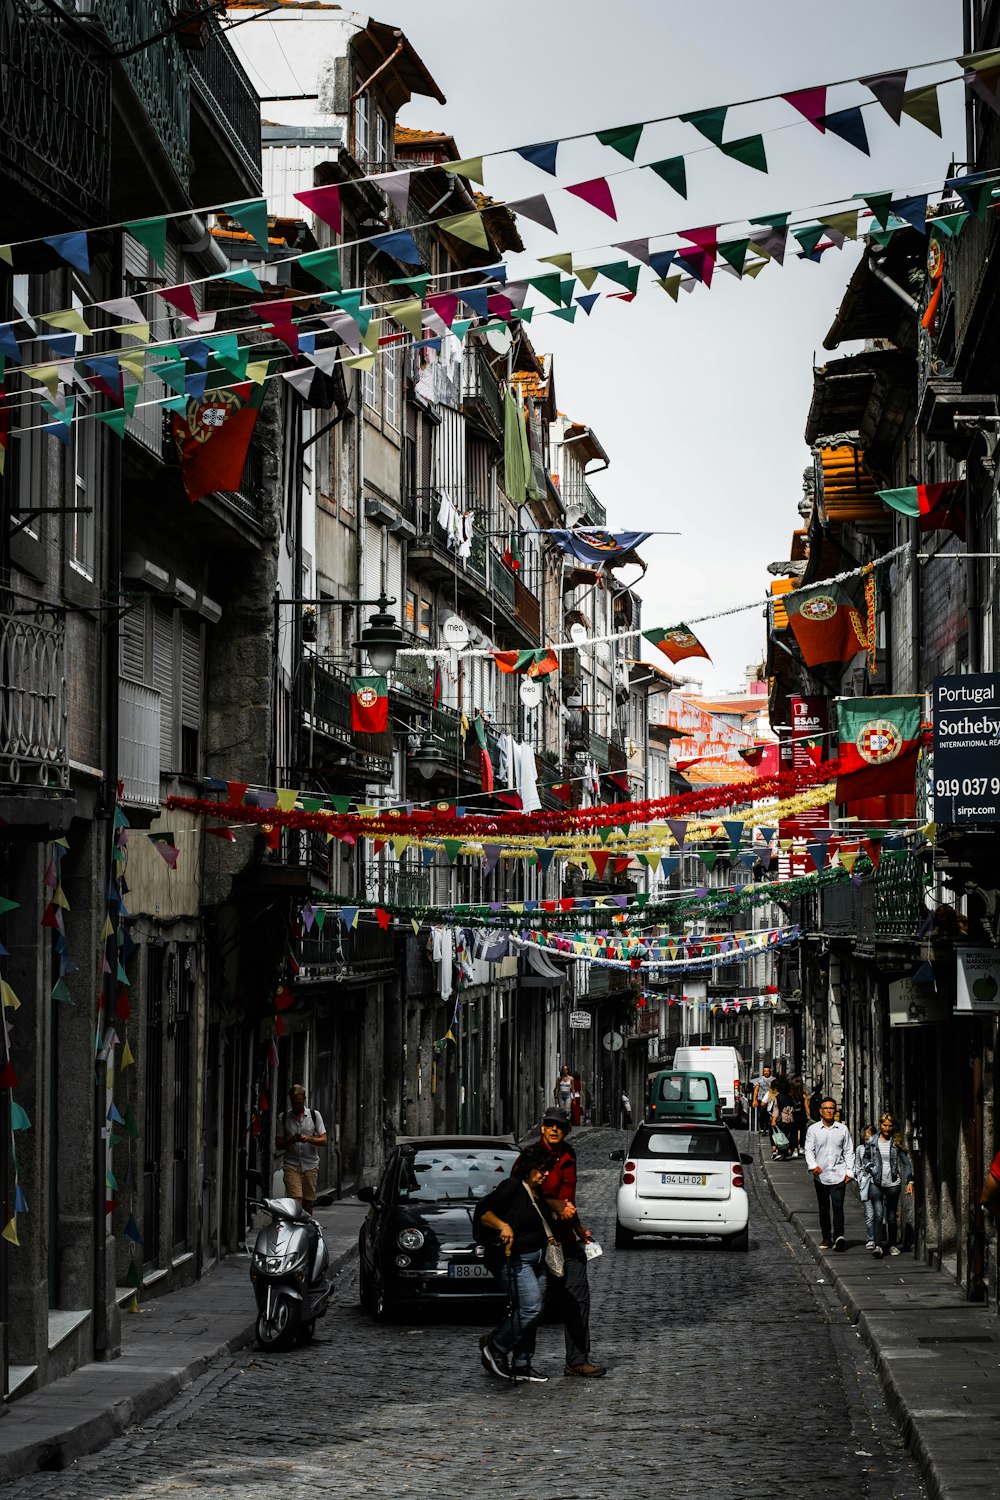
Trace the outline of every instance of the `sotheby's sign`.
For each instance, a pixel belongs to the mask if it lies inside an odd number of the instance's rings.
[[[934,769],[934,820],[939,824],[1000,824],[1000,674],[970,674],[935,678],[933,688]]]

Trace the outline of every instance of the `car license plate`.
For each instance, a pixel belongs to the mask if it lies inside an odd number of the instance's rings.
[[[485,1265],[473,1262],[463,1263],[450,1262],[448,1269],[448,1275],[450,1279],[465,1279],[490,1277],[491,1273]]]
[[[695,1175],[691,1174],[662,1172],[660,1176],[662,1185],[705,1186],[707,1179],[705,1174]]]

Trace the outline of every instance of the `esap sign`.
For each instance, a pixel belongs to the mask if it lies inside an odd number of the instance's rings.
[[[940,824],[1000,824],[1000,674],[966,674],[935,678],[932,697],[933,741],[934,820]]]

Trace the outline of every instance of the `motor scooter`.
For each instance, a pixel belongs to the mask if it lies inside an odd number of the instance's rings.
[[[251,1256],[250,1274],[257,1305],[256,1341],[263,1350],[277,1351],[308,1342],[312,1337],[317,1319],[326,1313],[333,1287],[328,1275],[329,1255],[319,1224],[292,1198],[266,1198],[254,1201],[253,1207],[269,1215],[270,1223],[259,1229]]]

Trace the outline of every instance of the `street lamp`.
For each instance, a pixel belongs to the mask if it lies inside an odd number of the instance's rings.
[[[425,780],[430,780],[437,774],[447,768],[448,762],[431,737],[423,737],[409,756],[409,764],[418,771]]]
[[[378,601],[357,601],[360,605],[377,602],[378,610],[370,617],[367,627],[360,633],[360,643],[365,650],[371,665],[376,671],[385,672],[395,668],[397,653],[404,641],[403,631],[398,624],[394,615],[388,611],[387,605],[395,602],[382,593]]]

